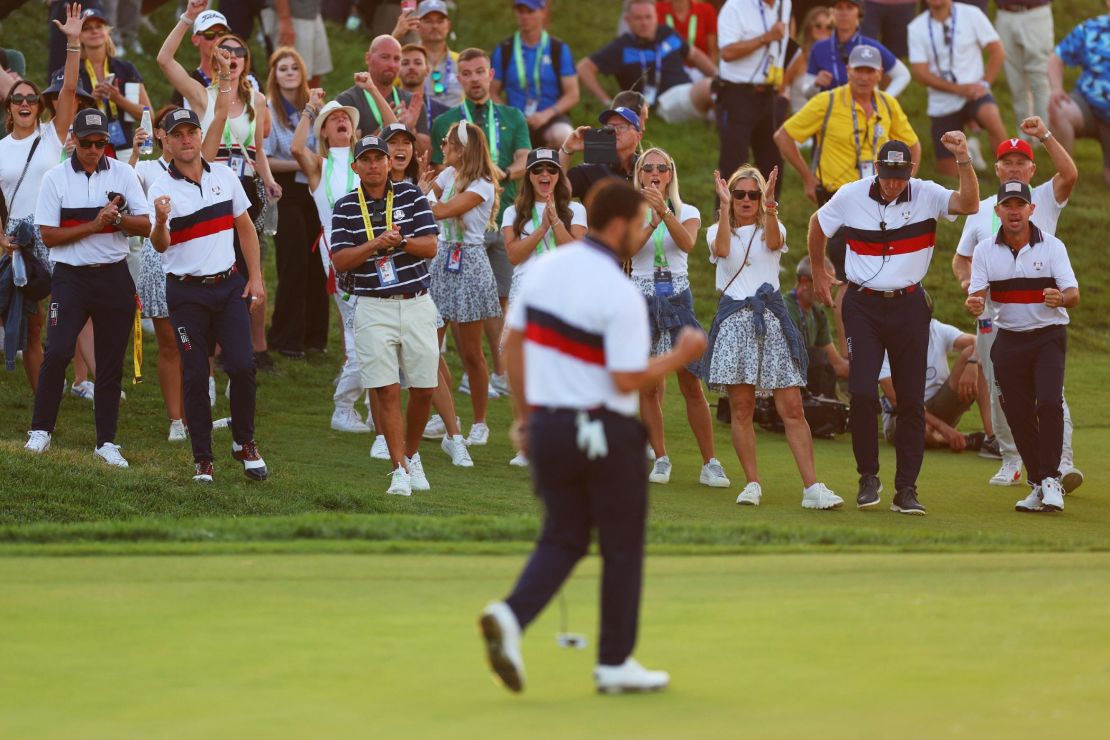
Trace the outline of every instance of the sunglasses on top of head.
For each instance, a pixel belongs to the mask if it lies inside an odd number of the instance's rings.
[[[248,50],[243,47],[221,45],[217,48],[229,52],[233,57],[242,58],[246,58],[248,54]]]
[[[10,102],[18,105],[25,103],[33,105],[39,102],[40,98],[39,94],[31,93],[24,94],[22,93],[14,93],[10,95]]]
[[[656,172],[660,174],[670,173],[671,169],[668,164],[659,164],[655,165],[649,164],[645,164],[640,167],[641,172],[648,173]]]
[[[738,201],[746,199],[753,201],[759,201],[762,197],[761,191],[757,190],[750,190],[736,189],[731,191],[731,194],[734,199]]]

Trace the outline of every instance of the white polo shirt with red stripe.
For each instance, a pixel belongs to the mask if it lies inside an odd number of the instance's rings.
[[[648,367],[650,338],[646,301],[621,269],[616,254],[590,236],[559,248],[532,266],[523,278],[518,299],[509,306],[508,321],[510,328],[525,334],[525,378],[527,403],[533,406],[566,409],[593,409],[602,407],[631,417],[638,412],[638,393],[619,393],[614,384],[610,372],[638,372]]]
[[[42,179],[35,214],[35,225],[50,227],[73,227],[94,221],[109,202],[108,193],[119,193],[125,198],[127,207],[132,215],[149,215],[151,211],[137,176],[130,165],[102,155],[94,172],[87,173],[74,154],[69,159],[50,169]],[[117,263],[129,255],[128,238],[117,226],[107,225],[97,232],[75,242],[50,248],[50,257],[53,262],[77,266]]]
[[[1049,308],[1044,303],[1044,288],[1055,288],[1061,291],[1079,287],[1065,246],[1060,240],[1030,224],[1030,241],[1015,253],[1003,240],[1001,229],[994,237],[980,241],[973,254],[971,280],[968,290],[970,294],[989,288],[989,296],[997,311],[997,318],[993,321],[998,328],[1014,331],[1028,331],[1058,324],[1068,324],[1070,320],[1066,308]]]
[[[935,245],[938,218],[955,219],[947,210],[953,191],[931,181],[911,178],[900,196],[894,202],[886,203],[882,197],[877,177],[853,182],[839,188],[831,199],[816,212],[823,234],[830,238],[843,226],[847,243],[845,270],[849,282],[875,290],[899,290],[920,282],[928,270]]]
[[[246,212],[250,204],[242,185],[231,169],[222,164],[202,161],[202,174],[199,184],[185,176],[171,163],[166,173],[160,176],[149,189],[148,196],[151,210],[156,199],[164,195],[171,198],[171,210],[169,218],[170,245],[162,255],[163,268],[166,274],[200,276],[213,275],[227,271],[235,263],[234,242],[234,219]]]

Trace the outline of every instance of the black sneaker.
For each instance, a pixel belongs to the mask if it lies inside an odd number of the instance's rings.
[[[965,451],[977,452],[981,450],[986,440],[985,432],[980,431],[967,434],[964,435],[965,443]]]
[[[993,435],[985,437],[979,449],[978,453],[980,457],[988,459],[1003,460],[998,439]]]
[[[862,509],[869,508],[879,504],[880,500],[879,494],[883,489],[882,484],[878,476],[872,475],[864,475],[860,477],[859,486],[857,497],[857,508]]]
[[[268,351],[254,352],[255,367],[256,371],[272,375],[280,374],[274,364],[272,357]]]
[[[897,492],[892,502],[890,509],[892,512],[914,515],[926,515],[925,507],[917,500],[915,487],[911,486],[907,486]]]

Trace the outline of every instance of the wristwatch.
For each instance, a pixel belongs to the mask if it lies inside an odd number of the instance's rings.
[[[113,226],[118,227],[122,223],[123,217],[122,213],[117,212],[117,214],[113,222]]]

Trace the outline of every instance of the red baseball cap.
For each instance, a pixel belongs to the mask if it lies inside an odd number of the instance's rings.
[[[1018,138],[1010,138],[1002,142],[998,147],[996,151],[996,161],[1001,159],[1005,155],[1009,153],[1015,152],[1023,155],[1031,161],[1035,160],[1033,152],[1029,143],[1022,139]]]

